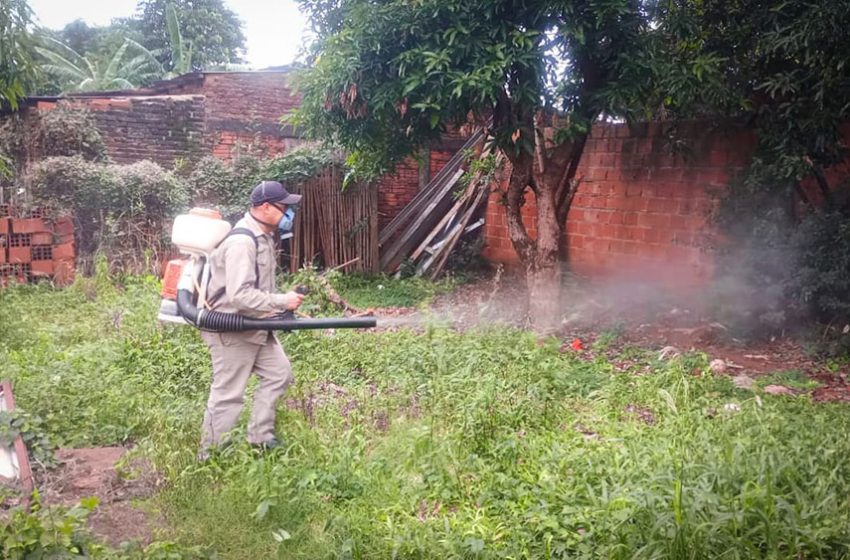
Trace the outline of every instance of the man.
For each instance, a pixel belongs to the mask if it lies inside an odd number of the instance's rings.
[[[211,255],[211,276],[207,292],[207,304],[211,309],[254,317],[272,316],[300,307],[304,296],[293,291],[283,294],[275,293],[276,252],[274,235],[280,227],[291,226],[293,211],[286,211],[300,202],[301,195],[291,194],[277,181],[263,181],[252,190],[250,209],[236,225],[231,233]],[[201,336],[209,347],[212,359],[213,377],[202,428],[200,459],[207,459],[211,447],[221,444],[225,435],[235,426],[242,408],[246,386],[253,371],[260,378],[253,400],[253,408],[247,434],[248,441],[255,446],[271,449],[281,445],[275,434],[276,403],[293,381],[291,365],[275,335],[270,331],[223,332],[202,332]]]

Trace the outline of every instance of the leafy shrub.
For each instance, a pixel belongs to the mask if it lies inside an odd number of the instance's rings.
[[[186,183],[174,174],[149,161],[142,161],[128,165],[108,164],[87,161],[80,156],[49,158],[35,165],[31,175],[32,194],[36,203],[52,209],[55,214],[70,212],[76,220],[76,236],[81,254],[89,256],[101,251],[108,255],[112,262],[141,269],[140,259],[148,251],[158,253],[169,246],[167,222],[187,205],[189,193]]]
[[[43,421],[40,417],[28,414],[20,409],[10,412],[0,410],[0,445],[8,446],[13,444],[19,435],[26,446],[29,456],[34,462],[35,468],[49,468],[57,465],[54,453],[55,446],[46,434]]]
[[[743,336],[773,335],[785,330],[793,330],[813,321],[842,327],[850,322],[850,260],[850,219],[841,211],[807,213],[797,224],[789,225],[772,211],[750,220],[751,230],[746,237],[737,239],[734,247],[721,258],[722,271],[713,294],[719,319]]]
[[[37,111],[28,119],[23,119],[17,113],[0,120],[0,163],[5,170],[0,176],[0,180],[5,179],[7,183],[17,182],[22,183],[30,162],[49,157],[77,155],[87,160],[100,161],[106,158],[105,143],[91,115],[86,109],[60,103],[57,107],[49,111]]]
[[[198,161],[187,180],[191,187],[193,204],[210,207],[218,208],[226,218],[233,219],[244,213],[252,187],[261,181],[263,163],[260,159],[250,155],[237,156],[229,163],[212,156],[205,157]]]
[[[69,559],[74,558],[86,558],[106,560],[202,560],[215,558],[214,554],[200,547],[184,547],[168,542],[155,542],[143,548],[131,543],[123,544],[120,550],[112,550],[97,542],[88,531],[85,521],[99,503],[95,498],[83,499],[73,508],[43,507],[36,492],[31,514],[19,509],[12,511],[7,521],[0,529],[3,557],[12,560],[43,558]]]
[[[800,330],[816,323],[831,325],[836,350],[843,345],[850,351],[850,338],[842,329],[850,322],[850,204],[845,199],[850,193],[850,185],[840,185],[831,196],[835,199],[808,206],[798,202],[794,178],[787,178],[777,172],[778,166],[767,164],[757,158],[745,176],[732,184],[729,196],[724,199],[718,221],[728,240],[719,259],[720,269],[713,297],[719,319],[732,328],[736,334],[747,337],[770,336],[786,331]]]
[[[241,215],[245,210],[251,190],[255,185],[264,180],[275,180],[291,186],[297,185],[316,175],[325,167],[336,161],[332,152],[319,148],[309,146],[296,149],[284,155],[269,159],[260,156],[250,150],[236,152],[229,163],[212,156],[203,158],[195,166],[188,178],[192,191],[192,199],[194,203],[219,208],[226,217],[233,219]]]
[[[33,131],[32,141],[37,147],[38,154],[42,158],[62,156],[80,156],[87,160],[101,161],[106,159],[106,148],[101,135],[91,114],[87,109],[60,103],[55,109],[38,112],[38,120]]]

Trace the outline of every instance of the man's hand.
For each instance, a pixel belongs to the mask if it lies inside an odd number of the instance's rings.
[[[299,293],[295,291],[290,291],[285,294],[286,300],[286,308],[289,310],[294,310],[298,308],[303,302],[305,295]]]

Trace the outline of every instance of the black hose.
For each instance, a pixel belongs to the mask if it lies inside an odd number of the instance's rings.
[[[308,329],[350,328],[372,328],[378,324],[375,317],[352,318],[329,318],[311,319],[267,318],[261,319],[245,317],[237,314],[214,311],[199,311],[192,301],[192,293],[188,290],[178,290],[177,301],[178,313],[191,324],[203,330],[217,332],[236,332],[250,330],[279,330],[286,331]]]

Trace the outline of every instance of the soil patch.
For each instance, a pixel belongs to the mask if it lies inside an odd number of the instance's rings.
[[[119,470],[115,467],[128,450],[122,447],[102,447],[98,448],[59,449],[56,454],[61,466],[37,476],[37,486],[46,505],[75,506],[82,498],[97,497],[100,503],[88,518],[92,533],[114,547],[125,541],[135,541],[144,546],[153,541],[155,530],[165,528],[164,522],[151,513],[133,505],[133,501],[149,498],[157,492],[162,482],[148,463],[141,460],[133,460]]]

